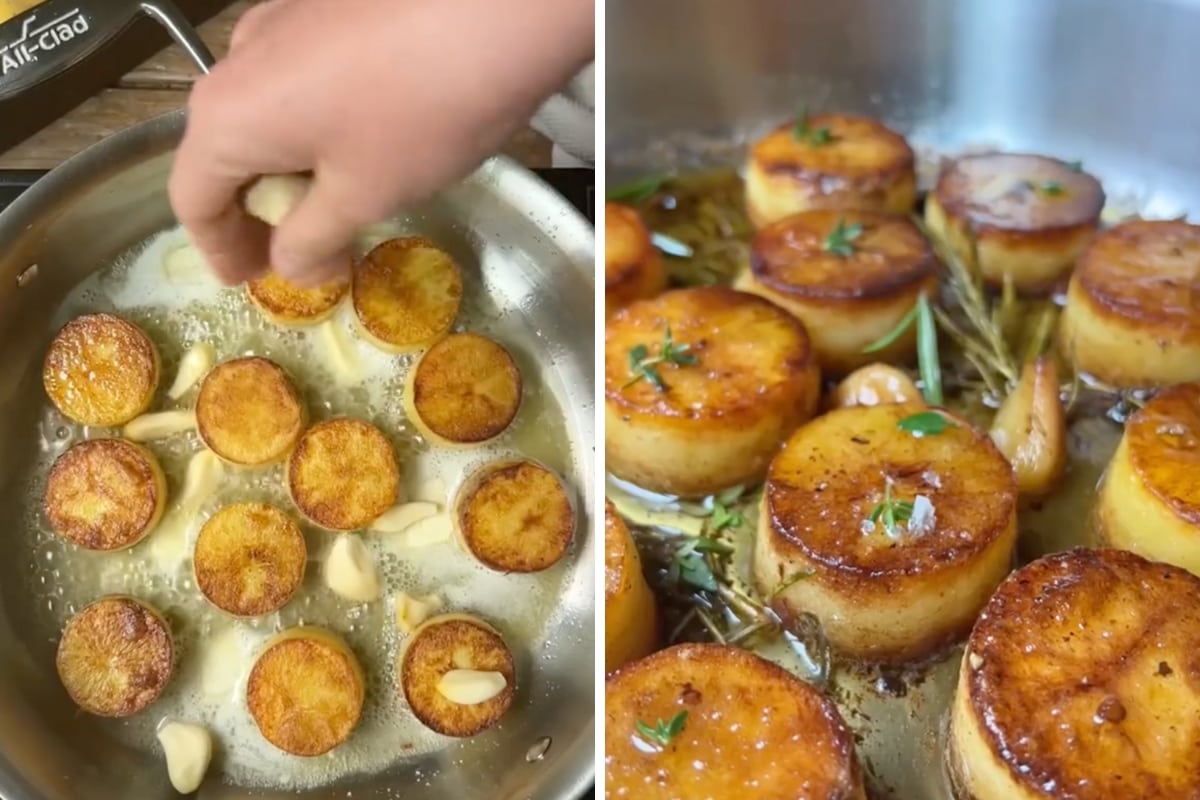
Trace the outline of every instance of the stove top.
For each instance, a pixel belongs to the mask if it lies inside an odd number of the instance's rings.
[[[595,224],[595,170],[584,168],[552,168],[533,170],[543,179],[559,192],[591,222]],[[45,173],[37,170],[0,170],[0,211],[7,207],[26,189]]]

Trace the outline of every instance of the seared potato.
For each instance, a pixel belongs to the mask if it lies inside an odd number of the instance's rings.
[[[609,673],[629,662],[647,655],[654,649],[658,632],[656,602],[642,571],[641,560],[634,541],[625,523],[611,502],[606,499],[605,504],[605,671]]]
[[[1127,422],[1122,439],[1109,465],[1100,491],[1097,512],[1102,538],[1111,546],[1134,552],[1152,560],[1171,563],[1200,576],[1200,483],[1197,478],[1200,450],[1200,384],[1176,385],[1162,390]]]
[[[529,460],[509,459],[490,463],[477,470],[466,479],[456,495],[454,521],[458,540],[465,550],[491,570],[507,573],[530,573],[548,569],[563,558],[574,535],[575,515],[566,487],[556,475],[544,467]]]
[[[473,736],[497,724],[512,705],[515,692],[515,666],[511,652],[499,634],[491,626],[472,616],[460,614],[446,614],[427,619],[406,639],[400,658],[399,672],[402,692],[417,719],[441,735],[462,738]],[[503,679],[503,685],[498,692],[474,702],[457,702],[443,694],[444,680],[451,671],[469,671]]]
[[[697,497],[733,486],[759,482],[779,444],[795,427],[812,416],[819,401],[819,371],[804,325],[772,303],[757,296],[724,288],[711,287],[675,290],[624,308],[607,321],[605,344],[605,443],[608,469],[615,475],[652,491]],[[687,347],[673,362],[651,363],[662,356],[668,328],[674,348]],[[635,369],[635,360],[651,367],[648,375]]]
[[[322,628],[303,626],[285,630],[270,639],[259,654],[247,680],[246,701],[250,715],[263,737],[275,747],[291,755],[311,757],[325,754],[348,740],[361,717],[365,699],[365,677],[356,656],[336,634]]]
[[[911,212],[916,200],[915,155],[903,137],[874,119],[842,114],[823,114],[784,124],[753,144],[749,152],[745,173],[746,210],[755,227],[762,227],[798,212],[813,209],[850,209],[900,213]],[[801,136],[797,130],[798,123],[804,130]]]
[[[975,240],[979,271],[986,282],[1001,287],[1007,278],[1021,292],[1034,293],[1049,291],[1060,283],[1098,227],[1105,196],[1099,182],[1092,176],[1056,159],[1037,155],[989,153],[961,157],[942,170],[925,204],[925,219],[929,229],[970,266],[972,262],[971,236]]]
[[[80,424],[101,427],[118,427],[144,412],[151,404],[161,376],[161,365],[158,350],[148,336],[136,325],[112,314],[98,313],[84,315],[73,319],[56,334],[49,347],[43,366],[43,383],[47,395],[62,414]]]
[[[383,242],[370,251],[354,269],[351,290],[352,301],[360,330],[368,340],[384,351],[399,354],[415,352],[427,347],[448,333],[458,314],[463,296],[462,272],[451,256],[430,240],[419,237],[403,237]]]
[[[762,227],[753,239],[749,267],[738,277],[734,287],[768,298],[804,322],[823,372],[845,373],[876,360],[893,362],[914,360],[916,351],[916,326],[910,326],[907,332],[882,351],[864,354],[864,348],[892,331],[914,306],[920,293],[937,293],[937,263],[931,247],[915,224],[904,216],[862,211],[821,210],[802,212]]]
[[[1200,380],[1200,230],[1200,226],[1178,221],[1136,221],[1124,222],[1098,235],[1081,257],[1069,284],[1066,306],[1062,315],[1060,348],[1079,370],[1117,387],[1146,387]]]
[[[522,399],[522,377],[514,360],[504,346],[474,333],[451,334],[429,348],[409,371],[405,385],[404,402],[408,417],[426,439],[435,444],[452,447],[482,444],[501,434],[516,417]]]
[[[396,503],[399,491],[400,469],[394,449],[382,431],[366,422],[348,417],[322,421],[306,430],[291,455],[287,470],[288,490],[295,505],[308,520],[329,530],[348,531],[366,527]]]
[[[295,328],[311,326],[329,319],[337,310],[349,292],[350,282],[348,276],[312,288],[300,288],[272,272],[265,277],[247,282],[247,296],[267,319],[276,325]]]
[[[914,435],[897,426],[904,418],[927,409],[919,405],[890,404],[834,410],[799,429],[774,459],[767,477],[752,567],[754,585],[784,619],[808,612],[820,619],[832,647],[847,657],[880,662],[909,662],[929,655],[966,634],[982,605],[1010,568],[1017,536],[1017,493],[1012,469],[987,435],[943,411],[949,425],[939,434]],[[890,525],[886,509],[889,499],[895,508],[895,525]]]
[[[174,666],[174,651],[170,628],[159,613],[141,601],[126,596],[107,596],[88,605],[68,622],[58,647],[56,665],[61,682],[74,703],[87,713],[105,717],[126,717],[143,711],[161,695],[172,674]]]
[[[687,798],[789,800],[800,798],[867,800],[861,770],[856,757],[853,735],[831,700],[781,667],[740,648],[713,644],[683,644],[664,650],[628,665],[607,678],[605,689],[605,783],[607,796],[649,800]]]
[[[668,277],[661,254],[652,242],[650,235],[636,210],[623,204],[607,202],[605,208],[605,298],[606,316],[636,300],[653,297],[666,288]]]
[[[1050,796],[1089,800],[1147,800],[1200,797],[1200,660],[1196,656],[1197,633],[1200,629],[1200,580],[1187,572],[1121,551],[1081,549],[1042,558],[1013,573],[994,594],[972,632],[961,666],[951,717],[949,752],[951,770],[961,796],[984,800],[1042,800]]]
[[[263,616],[281,608],[295,595],[303,580],[307,557],[306,543],[297,523],[281,510],[263,503],[238,503],[223,507],[205,522],[196,539],[193,562],[197,588],[210,603],[230,614],[243,617]]]
[[[44,509],[53,530],[72,544],[92,550],[113,551],[128,548],[145,538],[158,524],[165,508],[167,493],[165,476],[155,456],[142,446],[119,439],[95,439],[78,443],[57,459],[50,471],[44,495]]]
[[[238,466],[264,466],[282,461],[295,445],[304,427],[306,413],[297,390],[287,373],[275,363],[263,357],[241,357],[219,364],[207,374],[200,386],[195,403],[195,415],[198,434],[204,443],[225,462]]]

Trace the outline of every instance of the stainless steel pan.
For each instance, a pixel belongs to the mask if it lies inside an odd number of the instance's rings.
[[[146,122],[99,143],[54,170],[0,215],[0,501],[8,513],[3,539],[10,547],[0,557],[0,797],[4,800],[150,800],[173,797],[161,759],[120,745],[99,722],[76,711],[57,682],[52,645],[26,628],[28,554],[18,550],[16,497],[37,447],[38,408],[44,403],[39,367],[50,336],[49,318],[71,287],[133,245],[175,224],[165,190],[173,151],[185,124],[180,112]],[[481,274],[482,281],[537,332],[537,358],[566,417],[573,453],[567,477],[577,492],[582,521],[593,518],[593,230],[556,192],[514,163],[499,157],[419,211],[450,236],[456,252],[493,254],[463,267]],[[583,524],[561,595],[539,640],[516,643],[526,669],[517,706],[498,731],[403,764],[385,774],[366,776],[304,795],[312,797],[399,798],[577,798],[592,781],[594,745],[594,551],[590,524]],[[92,22],[120,27],[135,13],[148,13],[162,20],[204,67],[207,53],[169,3],[106,3]],[[272,796],[224,784],[213,775],[197,795],[208,800]]]

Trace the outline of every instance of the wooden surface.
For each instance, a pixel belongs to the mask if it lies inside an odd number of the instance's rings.
[[[93,143],[144,119],[185,106],[188,88],[196,75],[195,67],[179,47],[168,47],[124,77],[116,86],[104,90],[50,126],[9,150],[0,154],[0,169],[49,169]],[[504,152],[529,167],[550,167],[550,142],[534,130],[527,129],[518,133],[504,148]],[[201,27],[200,33],[218,59],[225,55],[234,24],[252,3],[243,1],[237,3]]]

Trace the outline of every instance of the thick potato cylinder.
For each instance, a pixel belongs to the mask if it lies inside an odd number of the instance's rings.
[[[641,562],[635,543],[627,527],[611,502],[606,499],[605,508],[605,667],[607,673],[652,651],[657,640],[657,614],[655,600],[642,571]]]
[[[636,300],[653,297],[666,288],[668,277],[661,254],[652,242],[650,234],[636,210],[620,203],[608,202],[605,207],[605,298],[606,316]]]
[[[605,444],[608,469],[618,477],[652,491],[699,497],[734,485],[760,482],[778,445],[796,426],[812,416],[819,401],[819,371],[803,324],[766,299],[725,288],[708,287],[672,291],[625,308],[607,321],[605,347]],[[663,361],[668,329],[677,359]]]

